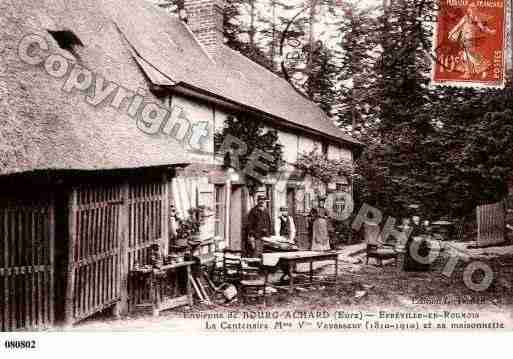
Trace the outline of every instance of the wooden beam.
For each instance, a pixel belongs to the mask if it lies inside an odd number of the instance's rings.
[[[55,306],[55,253],[55,195],[56,194],[52,193],[48,204],[49,216],[49,275],[50,279],[49,298],[49,326],[53,325],[54,322]],[[32,318],[33,323],[35,318]],[[33,286],[31,290],[34,290]]]
[[[513,0],[511,0],[510,3],[509,9],[510,11],[510,33],[509,31],[510,37],[510,53],[511,59],[510,57],[511,62],[510,65],[511,77],[511,81],[513,81]],[[513,88],[512,86],[512,90],[513,92]]]
[[[169,195],[170,191],[169,190],[170,184],[168,180],[168,175],[164,172],[163,178],[162,209],[162,242],[161,246],[164,257],[169,254],[169,206],[170,208],[169,199]]]
[[[129,265],[128,261],[129,245],[128,231],[129,219],[129,184],[126,182],[122,184],[121,193],[123,204],[120,208],[118,233],[120,246],[120,255],[119,259],[120,265],[120,276],[118,279],[120,283],[120,301],[117,307],[117,315],[122,314],[128,314],[128,287]]]
[[[207,304],[211,304],[211,301],[207,291],[206,290],[201,280],[201,272],[195,279],[193,275],[193,277],[196,281],[198,287],[201,292],[204,299],[204,302]]]
[[[74,298],[75,294],[74,287],[75,279],[74,256],[76,241],[76,224],[77,202],[77,188],[72,188],[69,195],[68,208],[68,258],[67,263],[66,284],[65,307],[65,320],[64,324],[68,327],[72,325],[74,321]]]
[[[10,311],[11,305],[10,299],[9,276],[8,272],[3,274],[4,286],[4,301],[3,316],[4,326],[3,331],[8,331],[12,330],[10,322]],[[8,227],[9,223],[8,218],[8,213],[7,208],[3,209],[0,209],[0,213],[3,214],[4,228],[3,236],[4,246],[4,267],[6,271],[9,267],[14,265],[9,261],[10,256],[9,254],[12,249],[9,243],[10,241]]]
[[[225,243],[229,246],[227,247],[231,248],[230,229],[231,228],[230,223],[230,214],[231,192],[231,183],[230,179],[227,179],[225,186],[225,216],[224,231]]]
[[[189,282],[191,283],[194,290],[200,301],[201,302],[205,302],[205,298],[204,298],[202,293],[198,287],[192,274],[188,274]]]

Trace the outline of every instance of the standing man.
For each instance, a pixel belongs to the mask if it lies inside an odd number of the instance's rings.
[[[261,257],[263,249],[262,237],[266,237],[272,235],[271,222],[271,218],[269,212],[265,206],[266,198],[263,194],[257,197],[257,205],[249,212],[247,228],[248,228],[248,236],[246,246],[246,256],[256,258]]]

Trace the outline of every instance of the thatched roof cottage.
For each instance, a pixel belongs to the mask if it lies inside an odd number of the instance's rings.
[[[141,0],[20,0],[0,2],[0,184],[0,330],[43,328],[59,322],[74,323],[90,315],[115,305],[123,311],[135,300],[127,283],[128,273],[136,263],[144,263],[151,244],[168,245],[168,207],[172,201],[182,212],[201,204],[217,209],[211,236],[231,246],[240,245],[244,210],[249,204],[243,181],[226,184],[213,150],[213,132],[222,127],[225,118],[240,113],[251,114],[279,132],[288,163],[293,164],[300,150],[307,151],[318,144],[331,157],[352,159],[362,145],[340,132],[317,106],[296,93],[287,82],[222,44],[222,2],[213,0],[185,0],[188,24]],[[290,202],[292,206],[305,207],[305,201],[296,202],[295,188],[279,194],[270,181],[265,188],[274,198],[271,207]],[[195,163],[195,171],[188,171],[187,163]]]

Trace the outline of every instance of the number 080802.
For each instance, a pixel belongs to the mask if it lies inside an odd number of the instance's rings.
[[[36,341],[34,340],[5,340],[4,344],[4,348],[13,350],[12,349],[16,350],[25,349],[36,349]]]

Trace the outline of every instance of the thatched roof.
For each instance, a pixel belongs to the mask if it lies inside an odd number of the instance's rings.
[[[69,169],[86,170],[132,168],[169,165],[188,162],[187,155],[182,146],[170,137],[162,134],[150,136],[138,130],[135,121],[126,114],[127,100],[119,110],[106,105],[94,107],[84,101],[85,94],[77,92],[67,93],[61,90],[64,79],[51,78],[41,67],[24,63],[17,55],[18,44],[23,37],[32,33],[44,36],[50,45],[49,53],[58,53],[70,58],[106,79],[133,91],[138,89],[144,93],[146,101],[159,102],[149,90],[150,82],[172,90],[180,85],[187,85],[267,115],[273,120],[286,125],[292,125],[350,145],[361,146],[358,142],[342,133],[316,105],[297,94],[287,82],[225,46],[214,62],[208,57],[185,24],[152,4],[138,0],[8,0],[0,2],[0,53],[0,174],[51,169]],[[61,48],[50,32],[71,30],[83,46],[74,47],[74,56]]]
[[[25,35],[33,33],[43,36],[49,41],[51,53],[59,53],[73,59],[70,53],[61,49],[48,31],[71,30],[85,46],[77,46],[76,52],[79,63],[94,72],[131,90],[143,89],[148,101],[159,101],[148,90],[149,84],[143,73],[133,59],[126,43],[112,19],[120,6],[126,6],[123,1],[39,0],[0,1],[0,53],[0,175],[37,170],[58,169],[91,170],[133,168],[168,165],[188,162],[187,155],[181,145],[171,138],[163,135],[150,136],[138,130],[134,120],[126,114],[127,103],[119,110],[106,105],[94,107],[84,101],[85,94],[77,92],[67,93],[61,90],[64,80],[50,77],[42,67],[25,64],[17,55],[18,44]],[[156,30],[150,26],[144,30],[150,33]]]

